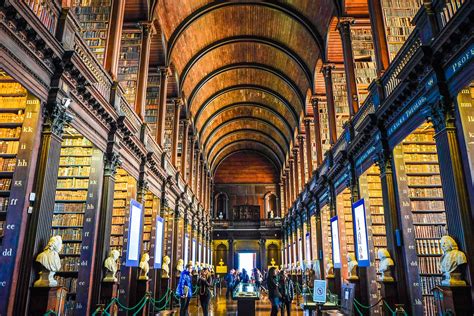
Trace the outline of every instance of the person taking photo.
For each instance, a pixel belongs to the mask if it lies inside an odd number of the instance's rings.
[[[201,271],[197,284],[199,288],[199,297],[204,316],[208,316],[209,314],[209,305],[211,297],[211,292],[212,280],[208,269],[204,267]]]

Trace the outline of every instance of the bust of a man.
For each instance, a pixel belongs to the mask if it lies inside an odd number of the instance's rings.
[[[326,278],[327,278],[331,279],[335,277],[334,272],[334,267],[333,263],[331,259],[328,259],[326,266]]]
[[[440,264],[440,269],[443,275],[443,280],[441,281],[441,285],[454,287],[459,286],[465,286],[466,282],[461,279],[461,269],[466,265],[467,261],[466,255],[462,251],[458,250],[458,246],[456,242],[452,237],[448,236],[443,236],[440,241],[441,247],[443,253]]]
[[[147,251],[142,255],[139,265],[140,271],[139,278],[137,279],[142,280],[147,280],[149,279],[148,274],[150,268],[148,260],[149,262],[150,257]]]
[[[359,279],[357,273],[358,263],[355,257],[354,253],[349,253],[347,254],[348,268],[348,280],[357,280]]]
[[[394,266],[394,262],[391,257],[390,254],[387,249],[381,247],[378,251],[377,255],[380,261],[379,264],[379,272],[381,273],[380,280],[386,282],[394,282],[394,279],[392,275],[392,270]]]
[[[34,287],[54,287],[58,285],[57,282],[54,278],[55,273],[61,269],[61,262],[59,254],[62,248],[62,240],[61,236],[52,236],[43,251],[37,256],[36,261],[41,264],[41,270],[39,273],[39,279],[34,283]]]
[[[117,261],[120,255],[119,251],[115,249],[111,250],[107,259],[105,260],[104,265],[107,271],[103,281],[106,282],[117,282],[118,280],[116,276],[116,272],[118,271],[118,266]]]
[[[169,277],[169,269],[170,257],[168,256],[164,256],[163,259],[163,263],[161,268],[162,270],[161,278],[166,279],[170,278]]]
[[[178,259],[176,269],[176,276],[179,277],[180,277],[181,273],[184,269],[184,263],[183,259]]]

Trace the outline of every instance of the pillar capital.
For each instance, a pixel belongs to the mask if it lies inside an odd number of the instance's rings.
[[[163,77],[164,76],[168,77],[171,76],[171,68],[169,67],[159,67],[158,69],[160,73],[160,75]]]
[[[355,23],[355,19],[352,17],[342,17],[344,18],[340,18],[339,21],[337,25],[337,27],[341,33],[350,31],[350,25],[354,24]]]
[[[321,69],[322,74],[323,73],[326,78],[330,76],[333,70],[336,68],[334,63],[327,63],[323,64],[323,65]]]

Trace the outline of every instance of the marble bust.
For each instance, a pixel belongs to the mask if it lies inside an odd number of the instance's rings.
[[[41,270],[39,273],[39,279],[34,283],[34,287],[54,287],[58,285],[57,280],[54,279],[54,274],[61,269],[61,262],[59,254],[62,248],[62,239],[60,235],[51,237],[43,251],[37,257],[35,261],[41,264]]]
[[[335,277],[334,272],[334,267],[333,263],[331,259],[328,259],[326,266],[326,278],[330,278],[331,279]]]
[[[466,255],[462,251],[458,250],[458,246],[456,242],[452,237],[448,236],[443,236],[440,240],[441,250],[442,248],[443,253],[440,264],[440,269],[443,275],[443,280],[441,281],[441,285],[454,287],[459,286],[465,286],[466,282],[461,279],[461,269],[467,262]]]
[[[116,274],[118,270],[118,266],[117,261],[120,255],[119,251],[114,249],[112,250],[111,250],[107,259],[105,260],[104,265],[107,271],[103,281],[106,282],[117,282],[118,280],[116,276]]]
[[[358,263],[353,253],[349,253],[347,254],[348,268],[348,280],[358,280],[359,278],[357,274]]]
[[[176,276],[179,277],[180,277],[181,273],[184,269],[184,263],[183,259],[178,259],[176,269]]]
[[[381,247],[378,251],[377,255],[380,261],[379,264],[379,272],[381,273],[380,280],[380,281],[389,282],[394,282],[394,279],[392,275],[392,270],[394,266],[394,262],[391,257],[390,254],[387,249]]]
[[[169,269],[170,257],[168,256],[164,256],[163,259],[163,263],[161,268],[162,270],[161,278],[164,279],[168,279],[170,277],[169,274]]]
[[[141,280],[147,280],[149,279],[148,274],[150,268],[149,266],[149,262],[148,262],[150,258],[149,254],[146,251],[142,256],[139,265],[140,271],[138,279]]]

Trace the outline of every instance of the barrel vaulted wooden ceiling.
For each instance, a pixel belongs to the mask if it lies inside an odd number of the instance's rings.
[[[182,97],[196,129],[204,155],[213,171],[228,156],[239,151],[256,151],[268,157],[278,169],[282,168],[293,143],[295,132],[301,124],[301,119],[307,112],[308,95],[316,93],[315,87],[322,59],[326,59],[327,33],[338,6],[337,0],[233,1],[180,0],[159,0],[152,8],[151,15],[158,16],[159,30],[162,36],[164,60],[175,72],[174,93]],[[359,9],[358,0],[354,0],[354,11]],[[160,48],[151,49],[154,54]]]

